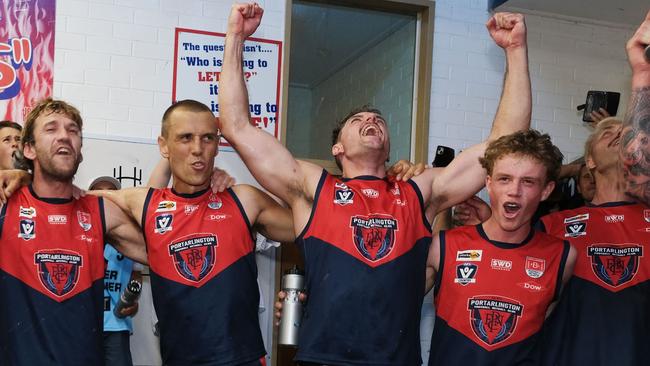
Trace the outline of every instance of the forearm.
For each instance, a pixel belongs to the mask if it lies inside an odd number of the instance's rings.
[[[242,67],[244,38],[238,34],[228,34],[225,42],[224,59],[220,81],[221,88],[219,97],[220,109],[220,126],[224,135],[229,141],[237,136],[237,131],[249,126],[249,100]]]
[[[502,94],[491,131],[489,141],[517,131],[529,129],[530,125],[532,102],[531,86],[528,63],[527,48],[524,46],[513,49],[506,50],[506,70]]]
[[[650,82],[645,86],[640,86],[632,90],[623,126],[623,130],[621,142],[621,158],[627,183],[626,188],[626,193],[635,198],[647,204],[650,204],[650,92]],[[636,84],[639,85],[639,79]]]

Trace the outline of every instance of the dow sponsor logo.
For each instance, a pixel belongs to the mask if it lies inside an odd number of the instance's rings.
[[[588,247],[588,254],[591,260],[591,265],[593,273],[604,283],[613,287],[618,287],[632,280],[638,271],[639,265],[639,260],[643,255],[643,246],[634,244],[619,245],[611,244],[597,244]]]
[[[473,332],[481,341],[488,345],[494,345],[504,341],[510,337],[515,332],[518,319],[523,314],[524,306],[515,300],[500,296],[492,295],[480,295],[469,298],[468,305],[469,317]]]
[[[398,229],[398,221],[391,216],[377,215],[372,215],[368,216],[352,216],[350,226],[353,230],[353,241],[358,252],[365,258],[374,262],[386,257],[393,250],[395,239],[395,233]]]

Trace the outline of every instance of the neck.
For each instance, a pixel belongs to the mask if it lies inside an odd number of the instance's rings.
[[[71,178],[69,181],[60,181],[36,172],[35,171],[32,184],[33,191],[40,197],[49,198],[61,198],[68,199],[72,197],[73,186]]]
[[[491,240],[507,243],[517,244],[523,242],[528,236],[531,230],[530,221],[513,231],[507,231],[502,228],[494,217],[494,215],[487,220],[487,221],[483,223],[483,228],[487,236]]]
[[[342,161],[343,171],[343,178],[353,178],[359,176],[366,176],[364,175],[374,176],[382,178],[386,176],[386,170],[385,166],[383,162],[378,164],[376,159],[371,160],[354,160],[356,161],[348,160]]]
[[[594,170],[593,173],[596,184],[596,188],[594,196],[591,202],[592,204],[597,205],[609,202],[613,202],[629,200],[625,193],[625,188],[622,171],[617,167],[601,172]]]
[[[210,180],[203,184],[199,185],[191,185],[174,178],[172,186],[173,190],[178,193],[185,194],[192,194],[206,189],[210,187]]]

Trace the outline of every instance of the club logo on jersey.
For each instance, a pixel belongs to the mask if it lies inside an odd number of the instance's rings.
[[[29,219],[24,219],[19,221],[19,232],[18,237],[23,239],[24,240],[29,240],[35,238],[35,223],[33,220]]]
[[[223,204],[222,200],[213,193],[212,192],[209,198],[208,208],[213,209],[211,210],[216,210],[220,209],[223,205]]]
[[[79,211],[77,211],[77,216],[78,222],[81,227],[84,231],[89,231],[92,227],[90,214],[85,212]]]
[[[575,216],[569,217],[564,219],[564,223],[567,224],[568,224],[581,221],[585,221],[589,219],[589,213],[585,213],[587,214],[580,214]]]
[[[353,230],[353,237],[355,246],[361,255],[370,261],[374,262],[386,257],[393,250],[395,239],[395,233],[398,229],[398,221],[391,216],[370,215],[372,216],[352,216],[350,226]]]
[[[650,222],[650,209],[644,209],[643,213],[644,215],[644,219],[646,222]]]
[[[624,215],[607,215],[609,216],[605,216],[605,222],[608,223],[619,223],[624,221]]]
[[[497,270],[506,271],[510,271],[512,268],[512,261],[492,258],[491,261],[491,268]]]
[[[20,206],[19,209],[19,217],[22,217],[30,219],[36,217],[36,209],[32,207],[24,207]]]
[[[512,299],[494,295],[479,295],[469,299],[468,304],[468,308],[470,315],[470,321],[473,332],[480,340],[488,345],[494,345],[504,341],[510,337],[515,331],[518,319],[523,314],[523,305]]]
[[[525,271],[528,276],[536,279],[542,277],[544,273],[545,269],[545,260],[533,257],[526,257]]]
[[[595,275],[602,281],[610,286],[617,287],[630,281],[634,277],[638,270],[639,264],[639,258],[643,256],[643,248],[639,245],[628,244],[624,245],[604,244],[596,244],[588,247],[588,255],[590,256],[592,269]]]
[[[586,222],[576,222],[569,224],[565,225],[565,237],[575,237],[582,236],[586,235]]]
[[[160,234],[164,234],[164,233],[172,230],[173,215],[171,214],[163,214],[155,217],[155,227],[154,232]]]
[[[83,265],[81,255],[75,252],[59,250],[52,250],[35,252],[34,261],[38,269],[38,276],[43,286],[50,292],[56,296],[61,297],[73,290],[78,281],[80,269]]]
[[[169,247],[169,255],[173,257],[176,270],[181,276],[190,281],[199,282],[209,274],[214,266],[216,258],[217,237],[212,234],[202,233],[198,234],[192,234],[178,239],[171,243]]]
[[[390,192],[395,196],[400,196],[401,192],[400,191],[399,185],[396,183],[394,183],[393,188],[390,189]]]
[[[346,205],[354,203],[353,202],[354,192],[350,190],[337,189],[335,192],[334,203],[338,204],[342,206]]]
[[[175,211],[176,209],[176,202],[174,201],[162,201],[160,202],[159,202],[156,210],[155,211],[156,213],[161,212],[168,212]]]
[[[362,192],[366,197],[371,198],[377,198],[379,197],[379,193],[377,190],[369,188],[364,188],[366,189],[362,189]]]
[[[56,225],[67,224],[67,215],[48,215],[48,223]]]
[[[482,259],[482,250],[464,250],[460,251],[457,251],[456,261],[481,261]]]
[[[184,210],[185,214],[188,215],[192,214],[193,213],[197,210],[199,206],[197,205],[185,205]]]
[[[453,282],[460,284],[464,286],[471,283],[476,283],[476,279],[475,277],[477,273],[478,267],[476,264],[466,263],[456,265],[456,277]]]

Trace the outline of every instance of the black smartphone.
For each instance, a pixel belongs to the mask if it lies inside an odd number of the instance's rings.
[[[593,122],[593,121],[590,115],[592,111],[597,111],[601,108],[606,109],[610,116],[616,116],[620,99],[620,93],[616,92],[602,91],[596,91],[592,90],[588,91],[585,104],[580,105],[576,108],[579,110],[584,110],[582,120],[585,122]]]

